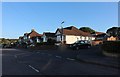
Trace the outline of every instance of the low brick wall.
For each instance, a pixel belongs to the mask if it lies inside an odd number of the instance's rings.
[[[92,45],[97,45],[103,43],[103,41],[99,40],[94,40],[96,41],[92,41]]]

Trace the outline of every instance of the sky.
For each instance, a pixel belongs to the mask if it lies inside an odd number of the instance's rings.
[[[97,31],[104,32],[106,32],[107,29],[114,26],[118,26],[118,3],[116,2],[3,2],[2,5],[2,37],[7,38],[19,38],[19,36],[23,36],[25,34],[23,33],[29,32],[32,30],[30,29],[35,29],[38,33],[42,34],[44,32],[55,32],[57,28],[60,28],[61,26],[66,27],[70,26],[74,26],[78,28],[83,27],[89,27]],[[65,21],[65,23],[61,25],[62,20],[63,21]]]

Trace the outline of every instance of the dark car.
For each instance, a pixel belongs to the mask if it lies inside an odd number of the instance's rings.
[[[78,41],[70,45],[70,48],[73,49],[80,50],[78,49],[90,48],[91,46],[90,42],[89,41],[81,40],[79,41]]]

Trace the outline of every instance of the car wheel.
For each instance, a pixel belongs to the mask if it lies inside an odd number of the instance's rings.
[[[79,50],[79,47],[76,47],[76,50]]]

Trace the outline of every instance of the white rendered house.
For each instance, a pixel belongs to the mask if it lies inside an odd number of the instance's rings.
[[[56,38],[55,33],[45,32],[44,32],[42,37],[41,37],[43,40],[43,42],[47,42],[48,40],[49,39],[56,40]]]
[[[90,41],[95,39],[96,38],[92,37],[93,36],[89,33],[84,32],[80,30],[73,26],[69,27],[68,27],[61,29],[57,29],[56,31],[56,35],[55,33],[56,37],[56,41],[59,42],[65,42],[67,44],[71,44],[79,40],[89,40]]]

